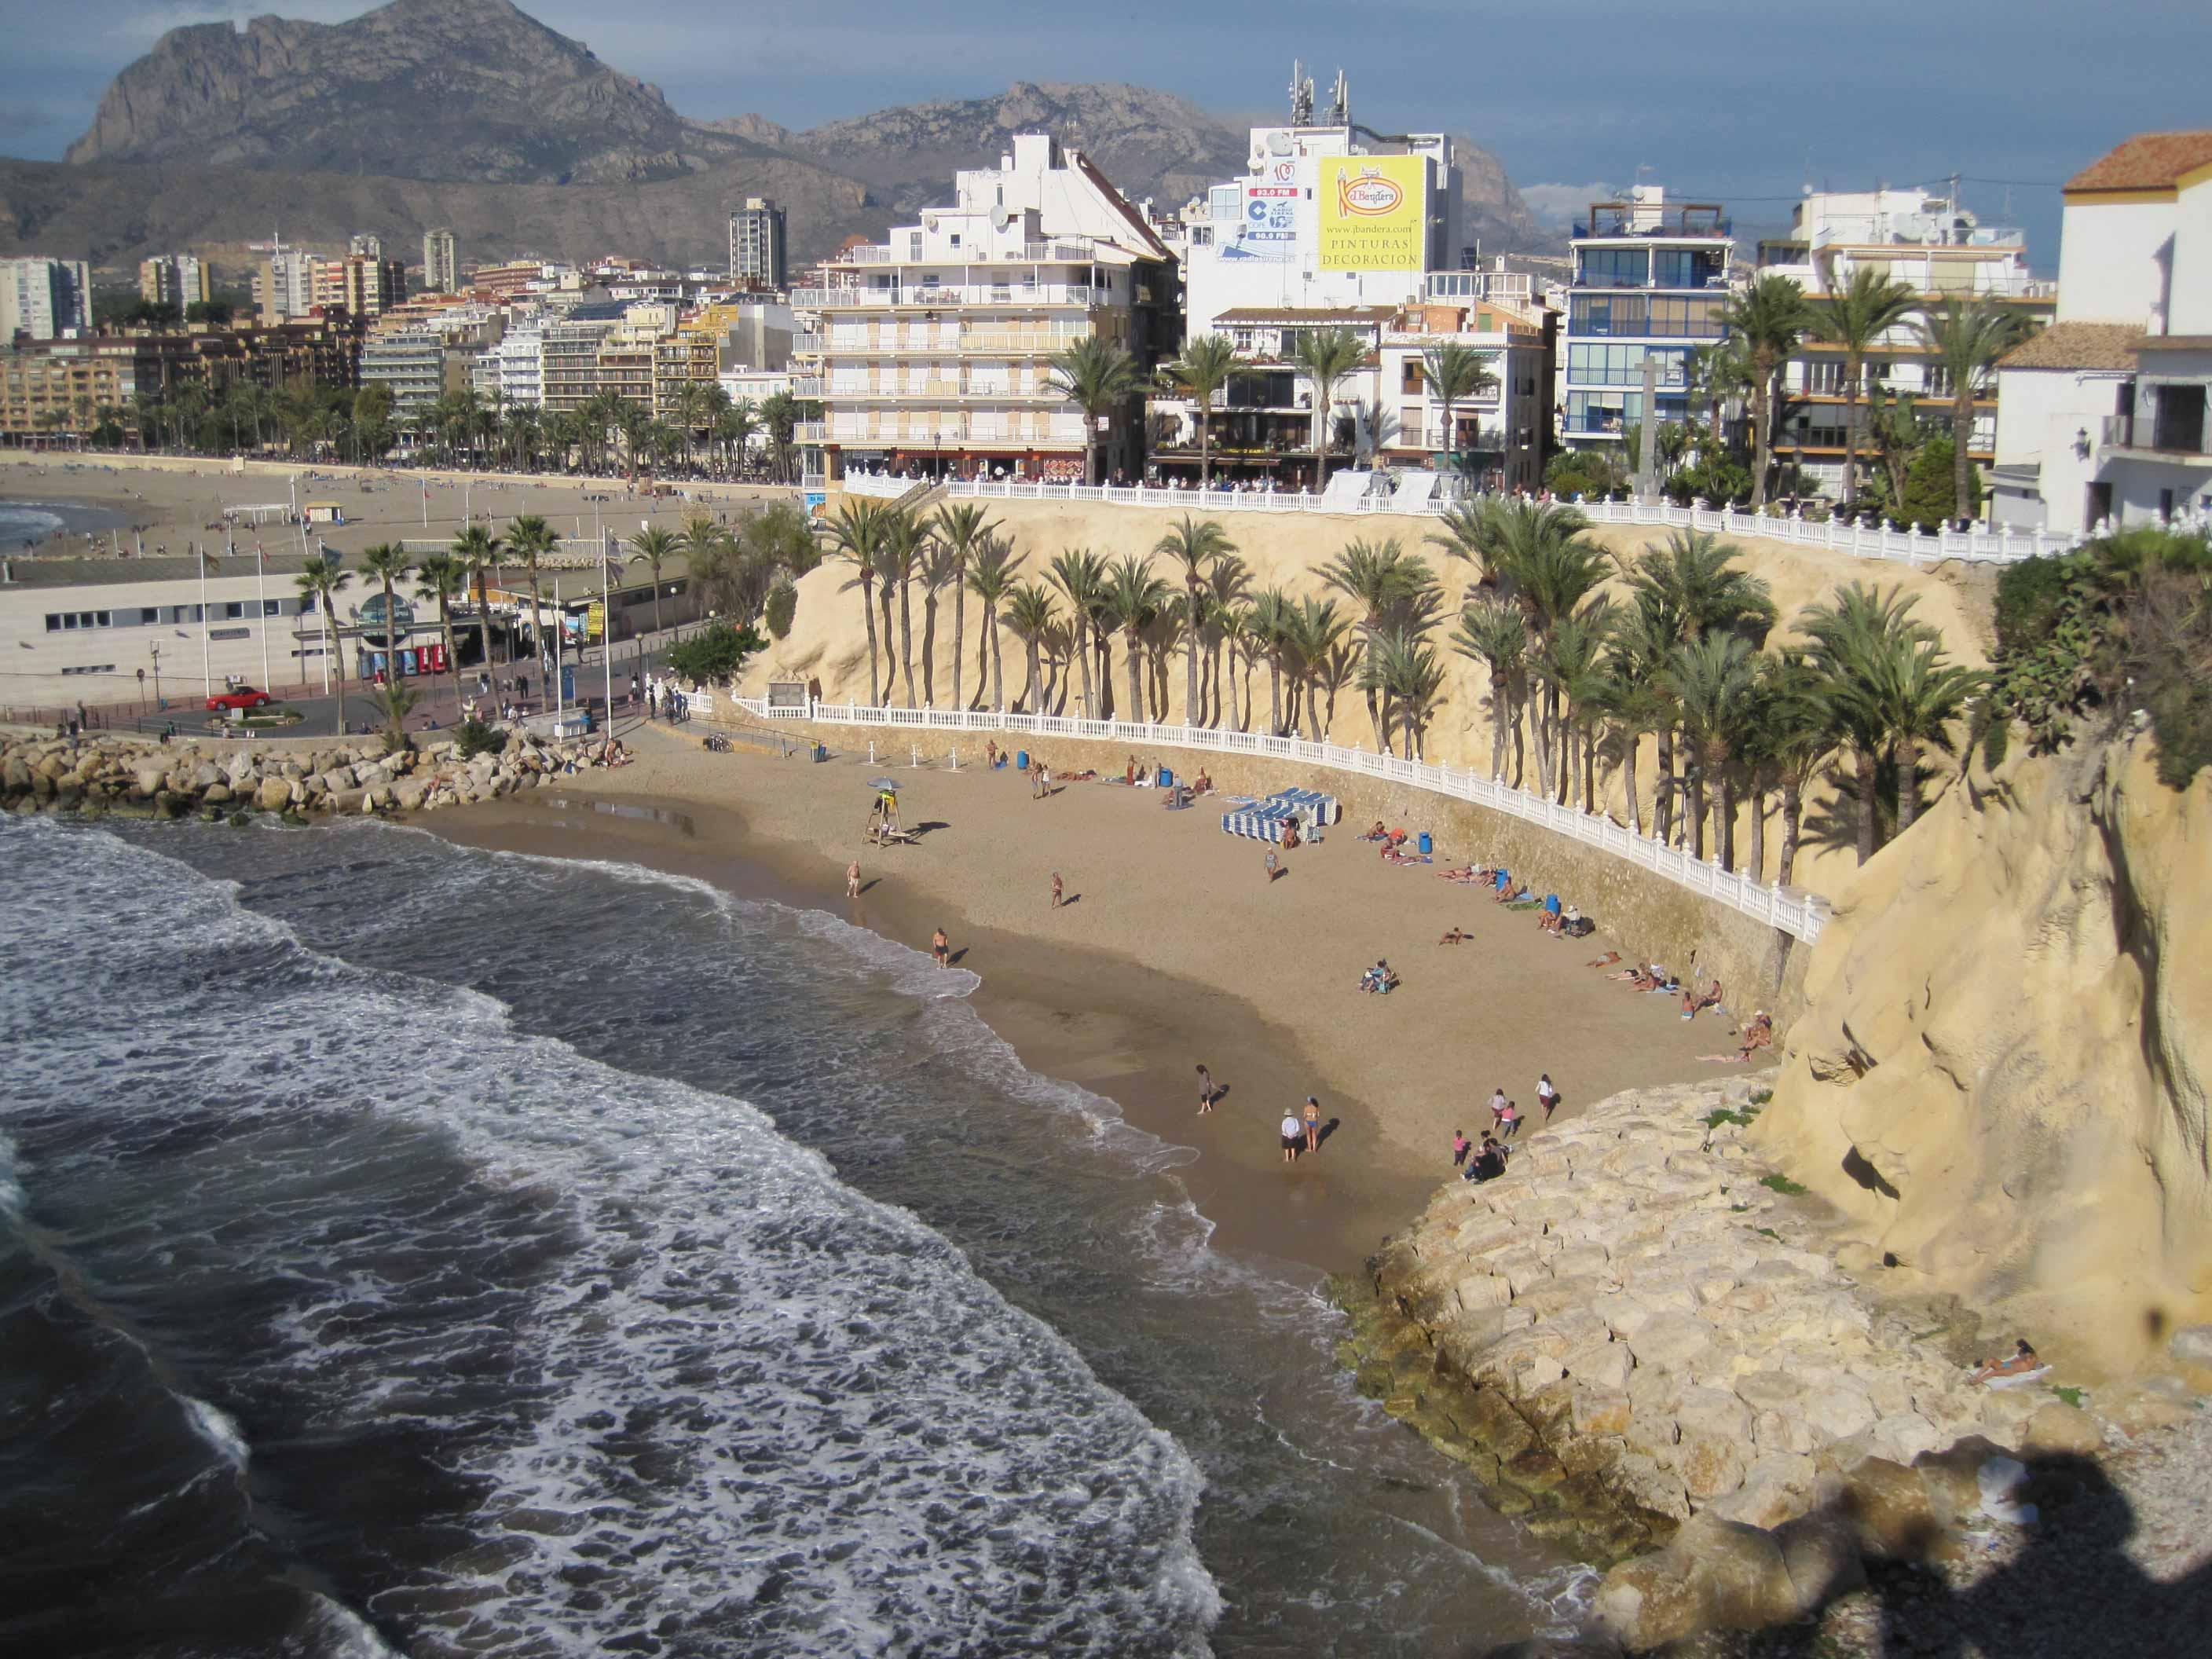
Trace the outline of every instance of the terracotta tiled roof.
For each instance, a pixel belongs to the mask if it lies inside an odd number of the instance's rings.
[[[1999,366],[2007,369],[2075,369],[2132,371],[2136,366],[2136,350],[2144,331],[2133,325],[2063,321],[2048,327],[2007,355]]]
[[[2176,132],[2144,134],[2128,139],[2066,183],[2068,193],[2173,188],[2183,175],[2212,164],[2212,129]]]

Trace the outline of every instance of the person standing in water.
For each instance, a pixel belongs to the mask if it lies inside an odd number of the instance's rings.
[[[1317,1152],[1321,1122],[1321,1115],[1316,1097],[1310,1095],[1307,1098],[1303,1112],[1304,1144],[1306,1151]]]
[[[1209,1115],[1213,1109],[1215,1090],[1208,1068],[1202,1063],[1196,1066],[1196,1072],[1200,1084],[1200,1097],[1198,1108],[1198,1115]]]
[[[1280,1128],[1284,1160],[1287,1164],[1294,1161],[1303,1144],[1303,1138],[1298,1118],[1295,1114],[1286,1113],[1281,1122]]]
[[[949,939],[945,931],[940,927],[935,930],[933,936],[932,952],[938,967],[941,969],[949,965]]]
[[[847,872],[848,883],[848,897],[857,898],[860,896],[860,867],[856,859],[849,863]]]

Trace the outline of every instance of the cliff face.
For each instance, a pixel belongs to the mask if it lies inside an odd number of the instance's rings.
[[[2121,1370],[2149,1357],[2172,1330],[2212,1314],[2212,1168],[2208,1168],[2208,1084],[2212,1076],[2212,775],[2178,794],[2155,781],[2147,738],[2015,764],[1948,793],[1915,829],[1832,895],[1837,910],[1806,975],[1807,1014],[1790,1032],[1783,1079],[1753,1137],[1765,1155],[1846,1212],[1909,1277],[1996,1306],[2040,1347],[2065,1345],[2075,1365]]]
[[[665,177],[757,149],[745,138],[695,129],[668,106],[658,89],[601,64],[586,47],[538,24],[505,0],[396,0],[337,26],[261,16],[240,31],[223,22],[173,30],[111,84],[91,128],[66,154],[70,162],[176,161],[465,181],[600,182]]]

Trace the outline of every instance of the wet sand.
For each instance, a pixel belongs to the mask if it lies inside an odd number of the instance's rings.
[[[1613,947],[1603,935],[1564,943],[1427,868],[1392,869],[1350,834],[1285,857],[1291,873],[1268,884],[1256,844],[1222,835],[1219,804],[1168,815],[1151,791],[1077,783],[1038,803],[1019,774],[877,769],[862,750],[822,764],[745,750],[711,755],[687,736],[650,728],[635,734],[636,766],[578,777],[514,800],[422,817],[419,826],[464,843],[565,857],[623,860],[704,879],[740,894],[830,910],[922,951],[942,925],[961,965],[981,975],[976,1009],[1033,1069],[1104,1095],[1134,1124],[1199,1154],[1183,1176],[1221,1246],[1344,1272],[1413,1216],[1449,1168],[1452,1131],[1480,1134],[1492,1087],[1503,1085],[1535,1123],[1537,1073],[1548,1071],[1564,1096],[1563,1115],[1625,1087],[1734,1073],[1697,1057],[1730,1046],[1727,1023],[1680,1021],[1674,999],[1637,994],[1582,964]],[[887,769],[900,779],[904,821],[927,826],[918,846],[878,851],[860,843],[872,777]],[[1279,1120],[1311,1092],[1334,1126],[1320,1152],[1284,1166]],[[1358,992],[1359,971],[1380,955],[1399,966],[1405,985],[1388,998]],[[1228,1091],[1214,1113],[1196,1114],[1198,1061]],[[857,855],[866,886],[857,902],[844,897],[844,866]],[[1057,911],[1048,902],[1054,868],[1072,901]],[[1463,945],[1435,943],[1454,922],[1476,937]]]

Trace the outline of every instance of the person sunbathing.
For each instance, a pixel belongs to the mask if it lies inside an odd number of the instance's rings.
[[[1662,981],[1658,973],[1649,966],[1639,964],[1631,974],[1625,975],[1632,988],[1639,992],[1653,992],[1661,988]]]
[[[1502,904],[1509,905],[1525,901],[1528,896],[1528,890],[1525,884],[1516,889],[1501,884],[1496,890],[1493,902]]]
[[[1462,942],[1471,942],[1474,937],[1455,925],[1448,933],[1439,939],[1439,945],[1454,945]]]
[[[1761,1010],[1754,1014],[1743,1030],[1741,1048],[1738,1060],[1746,1063],[1754,1050],[1771,1045],[1772,1038],[1771,1018]]]
[[[1378,820],[1373,825],[1361,838],[1370,842],[1379,842],[1388,839],[1388,833],[1382,822]]]
[[[1697,1013],[1716,1006],[1720,1003],[1722,994],[1721,983],[1716,979],[1711,990],[1702,997],[1696,996],[1690,990],[1685,989],[1682,994],[1682,1019],[1692,1019]]]
[[[1618,963],[1621,960],[1620,954],[1617,951],[1610,951],[1584,964],[1592,969],[1607,967]]]
[[[2039,1369],[2043,1364],[2033,1349],[2024,1339],[2016,1342],[2015,1353],[2002,1360],[1981,1360],[1969,1379],[1970,1384],[1983,1385],[1994,1378],[2020,1376]]]
[[[1209,773],[1201,770],[1192,787],[1191,793],[1197,794],[1211,793],[1213,787]]]

